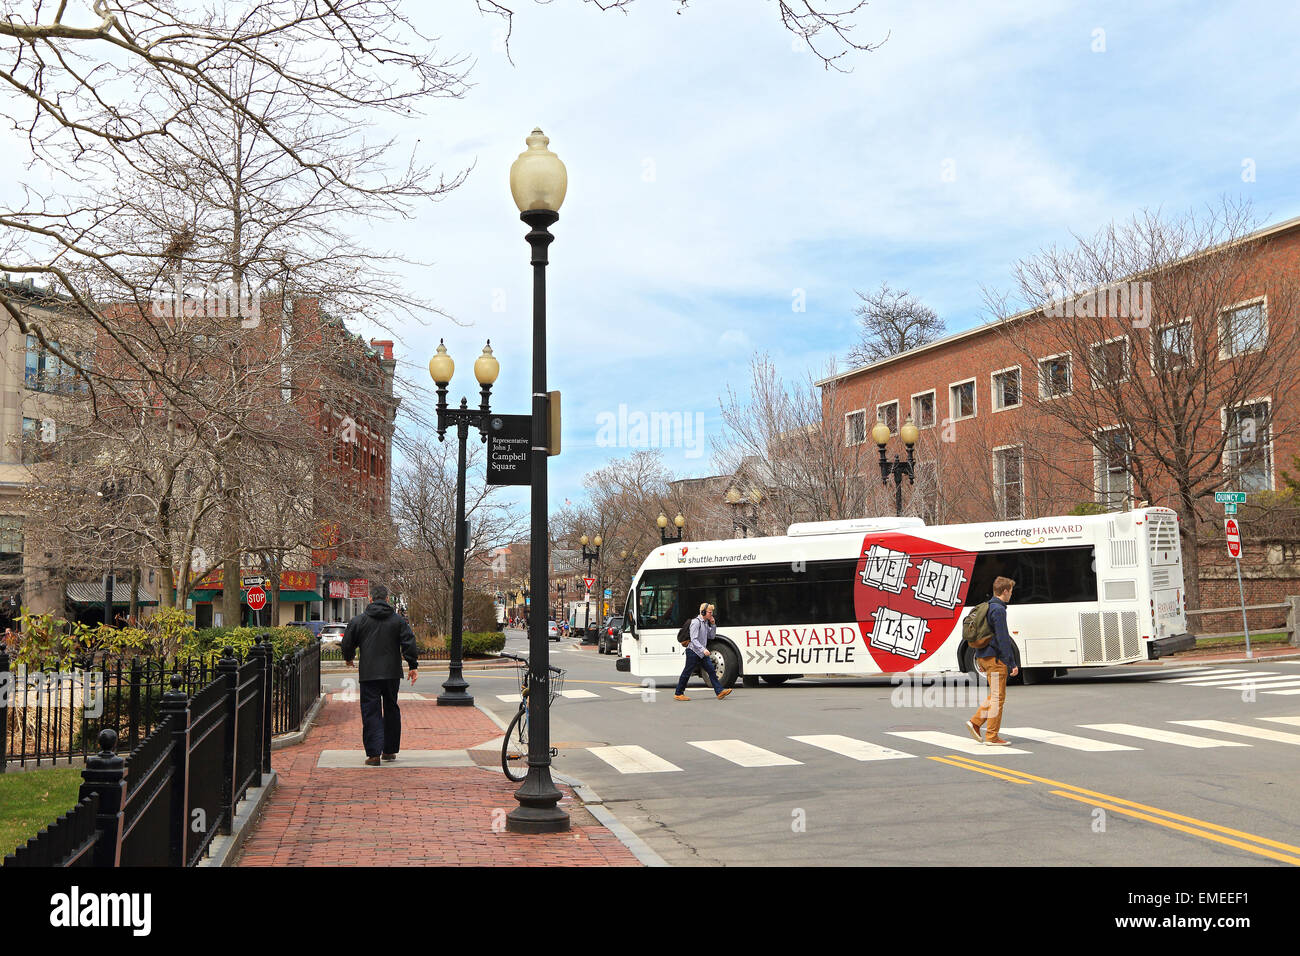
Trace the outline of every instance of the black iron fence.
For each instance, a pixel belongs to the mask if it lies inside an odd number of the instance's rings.
[[[161,717],[146,737],[123,758],[116,752],[121,739],[115,729],[106,726],[97,733],[98,752],[87,756],[78,805],[4,860],[4,866],[98,866],[194,866],[203,858],[216,834],[230,834],[238,802],[270,772],[273,672],[276,666],[269,642],[255,645],[242,663],[227,649],[216,664],[212,680],[191,697],[180,672],[169,676],[170,689],[161,695]]]
[[[0,774],[11,761],[22,767],[82,762],[96,751],[99,733],[110,728],[119,736],[119,745],[132,751],[156,730],[162,718],[164,699],[173,677],[180,677],[180,689],[191,698],[214,679],[216,663],[211,657],[131,658],[88,656],[66,661],[53,660],[25,666],[13,666],[8,656],[0,649]],[[274,734],[297,730],[320,691],[320,646],[316,643],[274,662],[271,696]]]

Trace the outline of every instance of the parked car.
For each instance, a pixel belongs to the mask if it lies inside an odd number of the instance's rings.
[[[621,634],[624,618],[620,615],[612,615],[607,617],[601,629],[598,639],[598,652],[602,654],[617,654],[620,648]]]
[[[324,625],[319,635],[322,645],[337,645],[341,643],[346,628],[346,624],[340,623],[330,623]]]
[[[314,636],[319,637],[322,629],[326,623],[322,621],[316,620],[314,621],[295,621],[289,622],[288,626],[305,628]]]
[[[550,639],[558,642],[560,639],[559,630],[556,621],[552,619],[548,621],[548,635]]]

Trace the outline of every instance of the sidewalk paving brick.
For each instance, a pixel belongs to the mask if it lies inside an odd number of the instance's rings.
[[[317,763],[323,750],[361,750],[361,724],[358,704],[331,699],[304,743],[273,753],[273,766],[280,781],[238,858],[238,866],[439,865],[494,866],[540,865],[573,866],[640,865],[632,853],[576,800],[569,787],[560,784],[561,807],[571,814],[572,832],[547,835],[524,835],[502,832],[504,816],[517,806],[513,785],[502,774],[475,767],[437,768],[402,768],[401,762],[353,769],[318,768]],[[501,731],[489,718],[474,707],[439,707],[433,699],[401,704],[404,750],[465,750],[501,737]]]

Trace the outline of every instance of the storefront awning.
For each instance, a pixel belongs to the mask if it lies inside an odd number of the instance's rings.
[[[71,582],[67,585],[66,592],[68,599],[74,603],[92,605],[102,605],[104,601],[104,588],[102,582]],[[131,593],[129,581],[115,581],[112,599],[114,605],[129,606]],[[157,599],[141,586],[137,590],[137,603],[142,606],[158,604]]]
[[[280,603],[318,602],[323,600],[320,594],[314,591],[302,590],[281,590],[280,595]],[[221,590],[204,589],[192,591],[189,598],[196,603],[204,603],[212,601],[218,596],[222,594]],[[247,598],[246,591],[241,596],[241,602],[246,604]],[[271,596],[268,589],[267,594],[268,602]]]

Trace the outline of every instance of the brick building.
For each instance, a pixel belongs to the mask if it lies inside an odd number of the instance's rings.
[[[903,451],[897,428],[910,417],[918,427],[916,483],[905,491],[905,510],[934,523],[999,520],[1134,507],[1140,500],[1177,509],[1182,519],[1184,562],[1199,569],[1203,608],[1236,603],[1216,550],[1222,550],[1222,507],[1214,505],[1213,490],[1246,490],[1253,505],[1241,515],[1251,583],[1248,602],[1270,602],[1276,592],[1300,593],[1300,557],[1294,553],[1292,523],[1276,520],[1283,475],[1300,449],[1300,346],[1300,219],[1292,219],[1098,289],[1066,296],[822,380],[823,426],[844,435],[844,447],[870,446],[873,426],[884,421],[891,429],[890,454]],[[865,481],[879,481],[874,454],[862,457]],[[1176,447],[1197,459],[1178,472]],[[1197,536],[1202,541],[1194,557],[1187,554]]]

